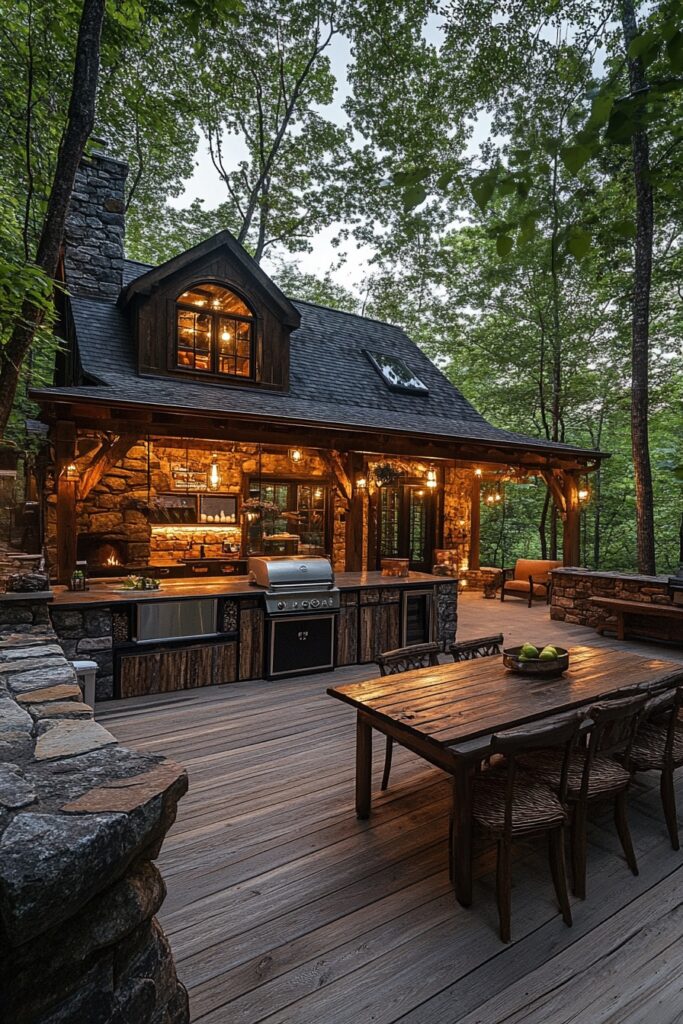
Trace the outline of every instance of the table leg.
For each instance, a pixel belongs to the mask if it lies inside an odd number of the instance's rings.
[[[452,796],[453,801],[452,812],[452,877],[457,900],[464,907],[470,906],[472,901],[472,786],[473,768],[468,762],[463,760],[456,765],[453,779]]]
[[[369,818],[371,807],[371,773],[372,751],[372,728],[358,712],[357,719],[356,744],[356,812],[358,818],[365,819]]]

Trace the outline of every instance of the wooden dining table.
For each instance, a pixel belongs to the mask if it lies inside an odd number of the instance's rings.
[[[356,708],[356,813],[361,820],[370,817],[371,805],[372,731],[377,730],[452,776],[451,873],[457,899],[464,906],[469,906],[472,898],[472,782],[477,769],[495,733],[561,715],[632,688],[663,684],[683,684],[683,664],[637,656],[628,651],[578,646],[570,649],[569,669],[561,676],[548,679],[517,674],[505,669],[501,655],[431,667],[329,688],[326,693]]]

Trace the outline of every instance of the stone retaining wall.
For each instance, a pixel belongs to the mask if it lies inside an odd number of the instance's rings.
[[[443,650],[448,651],[450,643],[455,642],[457,627],[457,584],[454,580],[448,582],[440,583],[435,586],[436,594],[436,638]]]
[[[616,623],[616,618],[608,614],[606,609],[596,606],[589,600],[593,597],[606,597],[646,603],[671,604],[671,600],[667,593],[667,577],[623,574],[614,572],[598,572],[577,568],[559,568],[552,571],[553,586],[550,613],[552,619],[596,628],[613,627]]]
[[[177,802],[187,790],[187,774],[178,764],[122,748],[108,731],[93,720],[92,710],[84,704],[72,669],[50,625],[46,602],[0,599],[0,1003],[2,1020],[18,1024],[181,1024],[189,1021],[187,994],[176,973],[168,942],[155,917],[165,895],[165,885],[154,863],[175,817]]]

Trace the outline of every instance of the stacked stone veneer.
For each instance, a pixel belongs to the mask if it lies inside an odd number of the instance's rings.
[[[155,917],[165,895],[164,883],[153,862],[176,815],[176,804],[188,786],[184,769],[159,757],[136,753],[121,747],[107,730],[93,720],[92,710],[84,704],[73,672],[50,626],[46,603],[2,599],[0,607],[0,1020],[17,1024],[185,1024],[190,1019],[186,991],[178,980],[168,942]]]
[[[436,616],[437,620],[436,637],[443,650],[448,651],[449,645],[456,640],[457,624],[457,602],[458,594],[456,581],[448,581],[436,585]]]
[[[125,217],[125,182],[129,165],[95,151],[92,156],[84,158],[77,172],[65,229],[65,258],[66,282],[70,293],[111,300],[118,298],[123,282]]]
[[[113,698],[113,664],[112,613],[109,607],[93,608],[84,607],[75,609],[50,608],[50,618],[59,642],[68,660],[91,660],[97,664],[96,691],[96,700],[107,700]]]
[[[553,586],[550,613],[552,619],[598,628],[616,626],[616,617],[610,615],[607,609],[597,606],[589,600],[593,597],[602,597],[656,604],[672,604],[667,592],[667,577],[659,576],[632,575],[613,572],[597,572],[576,568],[560,568],[552,571]]]

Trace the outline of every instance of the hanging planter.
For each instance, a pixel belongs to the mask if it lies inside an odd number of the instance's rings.
[[[402,474],[401,468],[394,463],[388,462],[384,463],[377,463],[372,468],[372,476],[377,487],[394,486],[398,481]]]

